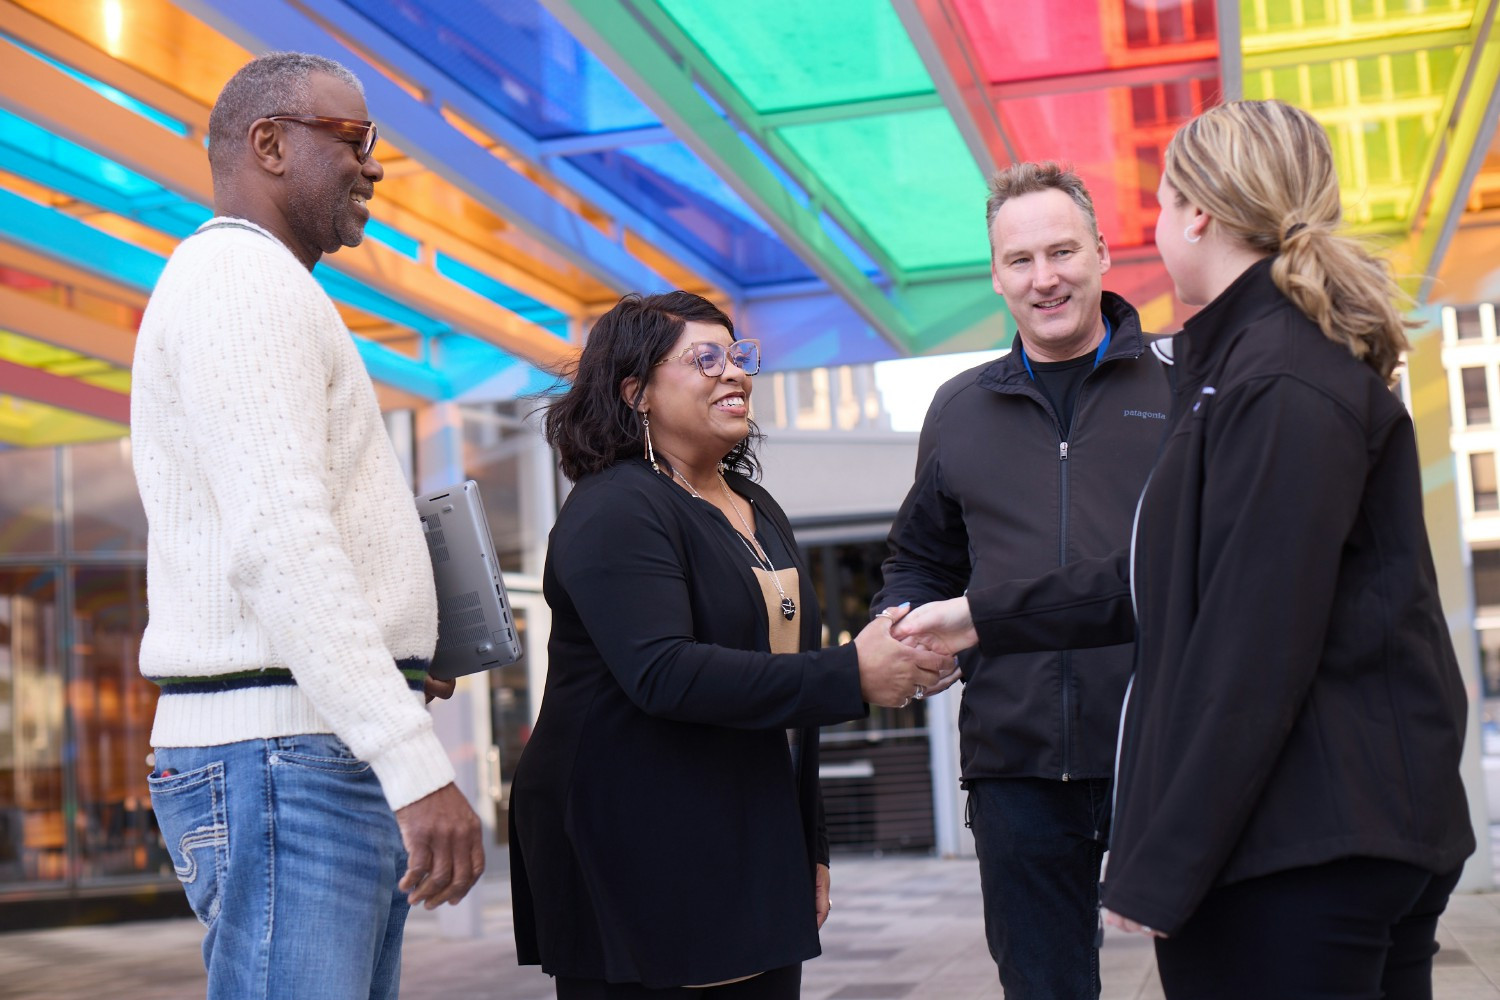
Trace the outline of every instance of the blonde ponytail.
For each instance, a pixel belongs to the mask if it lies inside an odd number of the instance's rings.
[[[1270,270],[1275,284],[1329,339],[1342,344],[1389,383],[1401,355],[1409,346],[1405,331],[1413,325],[1403,317],[1400,306],[1408,301],[1391,277],[1388,264],[1359,241],[1336,232],[1342,216],[1338,184],[1327,135],[1312,115],[1279,101],[1241,101],[1218,106],[1193,119],[1173,137],[1165,155],[1165,178],[1174,190],[1209,214],[1227,235],[1256,250],[1277,255]]]

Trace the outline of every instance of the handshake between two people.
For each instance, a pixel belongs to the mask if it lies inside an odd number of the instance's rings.
[[[911,610],[909,604],[884,609],[854,639],[858,657],[862,696],[869,703],[895,709],[942,692],[960,678],[955,654],[978,643],[965,597],[932,603]]]

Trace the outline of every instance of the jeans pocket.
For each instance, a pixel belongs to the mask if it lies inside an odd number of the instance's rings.
[[[340,739],[330,735],[314,735],[284,738],[279,741],[279,748],[271,753],[272,764],[288,764],[303,768],[336,774],[361,775],[370,770],[370,764],[356,757]]]
[[[176,875],[183,886],[194,913],[205,926],[211,926],[218,915],[221,902],[221,885],[228,860],[229,838],[223,762],[216,761],[189,771],[178,773],[153,773],[148,779],[153,808]]]

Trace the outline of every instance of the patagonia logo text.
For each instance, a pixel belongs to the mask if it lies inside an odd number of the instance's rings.
[[[1123,411],[1123,416],[1129,418],[1131,417],[1154,420],[1164,420],[1168,417],[1162,412],[1127,409]]]

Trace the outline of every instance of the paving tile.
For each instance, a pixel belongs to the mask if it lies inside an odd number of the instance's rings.
[[[829,995],[828,1000],[901,1000],[912,993],[917,984],[913,983],[852,983]]]
[[[824,956],[805,965],[802,1000],[1001,1000],[1002,995],[983,935],[982,908],[974,862],[888,855],[882,858],[835,858],[834,873],[835,912],[823,932]],[[192,919],[0,934],[0,1000],[202,1000],[201,927]],[[552,1000],[552,980],[535,968],[515,965],[507,881],[498,875],[486,883],[480,938],[451,937],[434,913],[418,912],[409,919],[403,963],[402,1000]],[[1438,931],[1441,951],[1434,972],[1435,1000],[1500,1000],[1500,893],[1456,896]],[[1102,1000],[1163,1000],[1150,940],[1109,928],[1101,955]]]

